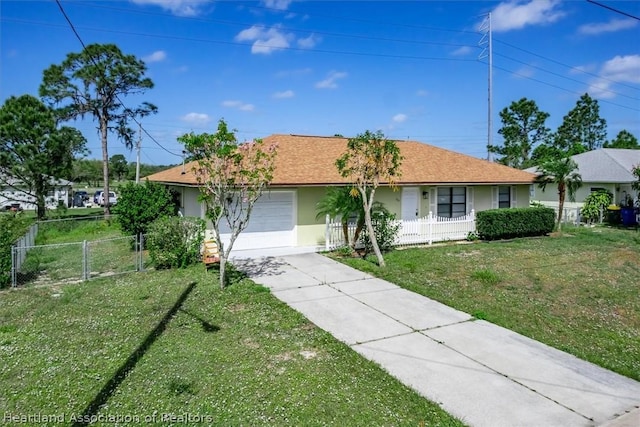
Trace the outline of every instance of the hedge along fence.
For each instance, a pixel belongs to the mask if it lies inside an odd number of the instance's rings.
[[[531,208],[520,208],[496,209],[478,212],[476,215],[476,225],[478,234],[481,239],[488,240],[494,240],[521,237],[545,235],[553,231],[555,224],[555,213],[553,209],[542,207],[533,207]]]
[[[7,287],[11,284],[12,258],[12,245],[31,229],[29,227],[33,220],[18,215],[6,214],[0,214],[0,289]]]

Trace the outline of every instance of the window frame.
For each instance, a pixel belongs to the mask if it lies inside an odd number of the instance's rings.
[[[445,218],[457,218],[467,215],[468,196],[466,187],[462,186],[451,186],[449,187],[438,187],[436,193],[437,216]],[[455,202],[455,197],[460,197],[463,196],[463,202]],[[448,201],[441,203],[441,197],[447,197]],[[461,190],[462,190],[461,194],[454,194],[454,190]],[[445,190],[449,193],[447,194],[442,194],[440,193]],[[460,210],[461,205],[463,209]],[[441,208],[446,207],[445,210]],[[459,209],[454,209],[456,207]]]
[[[499,209],[510,208],[512,204],[512,195],[511,186],[498,186],[498,201],[497,199]],[[506,200],[503,200],[502,196],[506,196]]]

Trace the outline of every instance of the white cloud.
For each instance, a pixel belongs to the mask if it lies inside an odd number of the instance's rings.
[[[211,118],[205,113],[201,113],[191,112],[181,117],[180,119],[185,122],[195,125],[204,125],[210,122]]]
[[[580,75],[582,74],[595,72],[597,70],[597,66],[596,66],[592,64],[587,64],[589,65],[581,65],[573,67],[569,70],[569,73],[575,75]]]
[[[262,3],[263,3],[265,7],[270,8],[281,10],[286,10],[288,7],[293,1],[294,0],[263,0]]]
[[[578,34],[589,35],[596,35],[604,33],[613,32],[634,28],[638,22],[631,19],[612,19],[608,22],[600,23],[592,23],[581,25],[578,29]]]
[[[161,50],[157,51],[156,51],[151,54],[144,57],[143,56],[143,61],[147,63],[160,62],[165,60],[167,56],[166,52]]]
[[[640,55],[627,55],[625,56],[616,56],[603,64],[600,70],[600,77],[591,81],[588,91],[592,96],[600,98],[613,98],[617,95],[611,91],[612,86],[616,83],[623,83],[640,84]]]
[[[541,25],[554,23],[566,14],[558,8],[560,0],[530,0],[528,3],[521,0],[512,0],[501,3],[491,12],[492,22],[492,30],[496,32],[503,32],[520,29],[530,25]]]
[[[472,52],[472,51],[471,47],[467,46],[462,46],[452,52],[451,51],[451,55],[456,56],[463,56],[467,55]]]
[[[399,113],[401,114],[397,114],[392,118],[393,122],[400,123],[405,122],[407,119],[408,118],[406,114],[405,114]]]
[[[297,40],[297,43],[300,48],[309,49],[310,49],[316,46],[322,40],[321,37],[319,37],[313,34],[312,33],[309,37],[303,38]]]
[[[222,106],[224,107],[237,109],[243,111],[253,111],[255,107],[254,106],[253,104],[247,104],[237,100],[227,100],[222,102]]]
[[[416,92],[417,97],[418,96],[423,97],[428,96],[428,91],[421,89]]]
[[[514,73],[515,78],[530,78],[534,76],[534,68],[532,67],[527,66],[523,66]]]
[[[277,92],[273,94],[273,97],[277,99],[290,98],[294,97],[295,93],[291,90],[287,90],[282,92]]]
[[[290,40],[294,38],[292,35],[283,33],[279,28],[279,26],[275,26],[268,29],[255,25],[250,28],[243,30],[235,36],[235,41],[253,41],[251,52],[255,54],[269,54],[276,50],[281,50],[290,46]]]
[[[321,89],[334,89],[338,87],[336,81],[343,78],[347,77],[348,73],[344,72],[331,71],[326,79],[323,80],[316,83],[315,87]]]
[[[158,6],[165,10],[169,11],[176,16],[191,17],[199,15],[202,10],[202,6],[208,3],[211,3],[211,0],[129,0],[138,5],[149,5]]]

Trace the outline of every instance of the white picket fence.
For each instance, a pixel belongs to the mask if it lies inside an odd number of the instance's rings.
[[[413,220],[396,220],[400,227],[395,243],[396,246],[405,246],[425,244],[431,244],[436,242],[462,240],[466,239],[471,233],[476,231],[475,216],[473,209],[470,213],[464,216],[455,218],[448,218],[438,217],[431,212],[427,216]],[[344,238],[343,227],[342,223],[326,216],[325,247],[326,250],[333,250],[345,245]],[[350,241],[353,240],[356,228],[356,223],[348,223],[348,233]]]

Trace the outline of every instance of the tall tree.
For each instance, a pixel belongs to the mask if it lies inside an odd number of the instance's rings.
[[[103,168],[102,161],[95,159],[81,159],[75,159],[72,174],[70,177],[71,180],[79,182],[85,182],[89,186],[98,187],[103,178],[102,171]]]
[[[489,146],[489,151],[502,156],[497,161],[508,166],[523,169],[532,165],[531,158],[532,150],[549,136],[549,129],[544,125],[549,114],[540,110],[534,101],[524,98],[515,101],[508,107],[499,112],[503,126],[497,131],[505,138],[502,146],[495,145]]]
[[[632,134],[626,130],[621,130],[617,135],[615,139],[610,142],[605,142],[603,146],[605,148],[633,149],[640,149],[640,145],[637,138]]]
[[[116,177],[118,181],[122,180],[123,175],[126,175],[128,168],[128,163],[124,155],[120,154],[116,154],[111,157],[109,161],[112,174]]]
[[[3,185],[23,194],[34,198],[36,202],[38,219],[42,219],[46,212],[45,200],[47,195],[54,187],[54,181],[72,173],[74,155],[84,153],[86,141],[82,134],[75,128],[67,127],[58,128],[55,112],[38,99],[30,95],[24,95],[19,97],[11,96],[0,109],[0,181]]]
[[[601,148],[606,141],[606,120],[600,117],[598,102],[585,93],[577,102],[575,107],[563,118],[563,122],[558,129],[554,144],[561,150],[569,155],[569,156]]]
[[[113,132],[128,148],[132,148],[135,131],[129,126],[130,121],[156,112],[157,108],[152,104],[145,102],[133,108],[124,105],[122,99],[127,96],[141,94],[153,87],[153,82],[145,77],[146,67],[144,62],[131,55],[124,55],[118,47],[112,44],[93,44],[86,46],[81,53],[70,53],[61,65],[53,65],[44,71],[43,82],[40,87],[40,95],[52,105],[58,106],[63,119],[72,119],[90,114],[98,123],[98,129],[101,140],[103,168],[103,194],[109,194],[109,168],[108,135]],[[105,201],[104,212],[107,218],[110,214],[110,207],[107,197]]]
[[[229,129],[225,121],[220,119],[216,134],[186,134],[177,139],[184,144],[187,151],[197,159],[193,171],[200,186],[201,199],[206,205],[207,217],[211,220],[216,241],[220,255],[220,285],[223,289],[226,284],[226,264],[234,243],[240,233],[248,226],[253,207],[271,181],[275,167],[276,145],[266,147],[260,139],[252,142],[238,143],[234,131]],[[229,245],[225,248],[221,238],[220,226],[223,219],[231,232]]]
[[[400,168],[402,160],[400,150],[395,141],[389,140],[379,131],[375,133],[368,131],[348,140],[346,152],[336,161],[336,166],[341,176],[349,179],[354,187],[354,191],[359,192],[363,205],[365,217],[365,224],[368,230],[374,252],[378,260],[379,266],[384,267],[385,262],[376,239],[371,218],[371,214],[376,190],[383,182],[394,188],[395,181],[401,174]]]
[[[540,174],[536,180],[540,188],[544,190],[548,184],[557,186],[559,201],[559,207],[556,228],[561,230],[561,221],[564,207],[565,199],[568,195],[570,201],[575,201],[575,194],[582,184],[582,179],[579,173],[577,164],[569,157],[548,160],[538,167]]]

